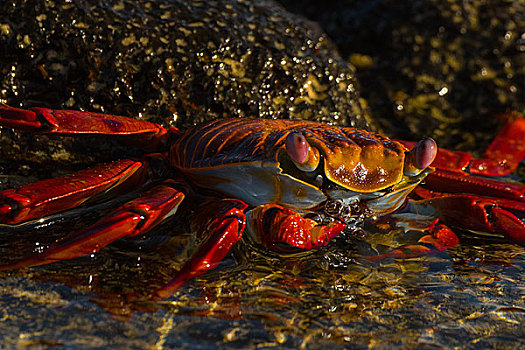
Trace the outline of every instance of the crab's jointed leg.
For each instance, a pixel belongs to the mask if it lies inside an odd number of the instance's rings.
[[[233,199],[226,199],[205,204],[198,214],[198,226],[194,229],[204,238],[196,251],[177,273],[175,277],[166,285],[153,293],[153,298],[165,299],[171,296],[182,286],[190,280],[216,267],[223,259],[237,241],[241,238],[246,222],[246,217],[243,211],[248,207],[245,203],[239,200]]]
[[[99,250],[105,246],[123,237],[130,237],[146,233],[165,219],[174,214],[184,198],[184,194],[176,189],[175,181],[169,180],[153,187],[135,199],[130,201],[104,217],[90,227],[59,240],[41,253],[36,253],[22,260],[9,264],[0,266],[0,270],[9,270],[42,265],[91,254]]]
[[[142,185],[149,177],[149,167],[146,160],[138,160],[125,159],[99,165],[91,168],[63,176],[32,183],[19,188],[0,191],[0,224],[16,224],[67,210],[76,207],[89,200],[103,195],[124,193],[131,188]]]
[[[473,159],[470,161],[469,172],[473,174],[492,176],[501,176],[509,174],[515,171],[520,163],[525,157],[525,118],[521,118],[510,115],[506,117],[511,120],[507,123],[485,151],[483,158],[479,159]]]
[[[525,157],[525,118],[518,118],[511,116],[507,116],[510,120],[502,129],[486,150],[483,158],[475,158],[469,153],[458,151],[451,151],[446,149],[440,148],[434,161],[431,165],[438,170],[445,170],[462,174],[466,173],[487,176],[502,176],[507,175],[516,170],[519,164]],[[397,140],[411,150],[416,144],[416,142]]]
[[[525,186],[521,183],[514,183],[498,180],[497,176],[507,175],[516,170],[519,164],[525,157],[525,118],[517,118],[506,124],[502,130],[488,148],[483,159],[475,159],[468,153],[448,150],[440,148],[432,165],[437,170],[428,175],[425,181],[425,186],[433,191],[453,193],[470,193],[476,195],[515,200],[524,202]],[[412,147],[415,142],[399,141],[408,147]],[[475,175],[492,176],[497,178],[489,179]]]
[[[457,227],[470,230],[502,234],[509,240],[525,247],[525,201],[513,200],[502,198],[498,198],[467,194],[448,194],[430,191],[422,188],[420,188],[415,191],[417,195],[425,199],[409,202],[412,211],[424,213],[439,218],[448,224]]]
[[[99,113],[68,110],[55,110],[44,108],[19,109],[0,103],[0,126],[4,126],[22,130],[27,130],[35,133],[65,135],[80,135],[84,134],[93,135],[111,135],[134,136],[133,141],[138,142],[149,151],[155,151],[159,144],[163,143],[167,140],[168,131],[159,125],[146,121],[130,118]]]

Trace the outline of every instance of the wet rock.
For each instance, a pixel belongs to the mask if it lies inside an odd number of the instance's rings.
[[[335,47],[316,24],[289,13],[272,1],[184,1],[180,0],[71,2],[62,0],[37,3],[17,0],[1,2],[0,11],[3,15],[0,21],[0,99],[15,105],[42,105],[54,107],[100,111],[142,118],[173,125],[182,126],[220,117],[302,118],[362,126],[366,124],[358,97],[354,72],[340,57]]]

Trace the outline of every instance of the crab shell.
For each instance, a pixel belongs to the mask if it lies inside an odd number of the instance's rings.
[[[252,119],[226,119],[213,122],[187,130],[171,147],[171,163],[189,177],[194,184],[200,187],[215,190],[244,201],[253,206],[270,203],[279,204],[290,208],[305,209],[317,207],[328,198],[326,194],[315,185],[304,180],[300,170],[293,167],[286,153],[286,138],[291,133],[302,133],[311,147],[315,147],[321,156],[323,169],[321,173],[329,180],[347,190],[360,193],[371,193],[383,190],[399,183],[403,180],[406,148],[399,143],[381,135],[348,127],[342,127],[307,121]]]

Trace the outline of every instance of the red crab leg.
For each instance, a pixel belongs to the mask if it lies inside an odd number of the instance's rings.
[[[247,206],[244,202],[233,199],[225,199],[206,206],[203,210],[199,212],[199,221],[203,218],[212,218],[208,221],[204,220],[200,227],[196,228],[205,238],[196,252],[192,256],[183,266],[174,279],[165,286],[157,290],[153,294],[154,298],[166,299],[172,295],[182,286],[190,280],[210,270],[215,268],[230,250],[235,243],[240,239],[246,223],[246,218],[244,212]]]
[[[23,130],[27,130],[37,133],[70,135],[75,134],[125,135],[139,135],[153,149],[159,142],[163,142],[167,133],[167,130],[156,124],[141,120],[130,118],[99,113],[67,110],[56,110],[41,108],[19,109],[4,104],[0,104],[0,125]]]
[[[519,201],[524,201],[525,185],[518,183],[514,183],[479,177],[463,173],[463,174],[451,171],[443,170],[438,170],[430,174],[425,178],[424,187],[434,191],[454,193],[467,193],[476,194],[482,196],[489,196],[497,198],[502,198]]]
[[[413,201],[410,205],[412,211],[429,213],[435,217],[439,217],[448,224],[465,229],[497,233],[503,234],[507,239],[525,247],[525,224],[522,220],[525,216],[525,202],[500,198],[492,198],[466,194],[450,195],[429,191],[418,187],[416,194],[426,199],[418,201]]]
[[[346,226],[343,222],[337,220],[324,225],[320,225],[312,219],[305,218],[293,211],[274,204],[270,204],[254,208],[250,213],[250,223],[257,239],[265,246],[273,250],[286,252],[290,252],[291,247],[297,248],[303,250],[308,250],[326,245],[336,236],[343,231]]]
[[[438,169],[426,178],[424,186],[416,189],[415,193],[426,200],[413,202],[410,206],[417,210],[423,210],[443,219],[447,223],[465,229],[504,234],[507,239],[525,247],[525,185],[518,183],[514,183],[479,177],[470,174],[497,176],[509,174],[514,171],[525,156],[525,118],[517,118],[507,123],[492,143],[487,150],[483,159],[474,159],[468,153],[448,151],[440,149],[433,165]],[[454,194],[439,193],[433,191],[449,192]]]
[[[41,253],[34,254],[25,259],[6,265],[0,266],[0,270],[9,270],[42,265],[91,254],[98,251],[105,246],[123,237],[130,237],[145,233],[176,212],[178,206],[184,198],[184,194],[173,187],[175,182],[169,180],[152,188],[137,198],[127,203],[101,219],[93,225],[61,240],[52,245]]]
[[[482,159],[473,159],[470,163],[469,172],[475,174],[493,176],[501,176],[509,174],[515,171],[520,163],[525,157],[525,118],[518,118],[513,121],[506,124],[498,135],[487,149]]]
[[[132,186],[144,183],[148,176],[148,165],[143,161],[124,159],[101,165],[60,177],[36,182],[16,189],[5,190],[0,192],[0,223],[7,224],[14,224],[45,216],[73,208],[96,196],[123,185],[117,189],[121,192]]]

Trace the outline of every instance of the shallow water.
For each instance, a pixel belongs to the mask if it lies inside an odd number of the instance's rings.
[[[192,235],[169,239],[161,235],[170,229],[164,224],[150,244],[142,240],[130,240],[118,243],[93,256],[13,273],[2,273],[0,280],[1,325],[0,334],[4,348],[23,347],[105,348],[109,346],[124,348],[314,348],[368,348],[463,347],[519,348],[524,345],[525,297],[525,248],[474,236],[449,251],[422,258],[395,261],[387,259],[377,263],[364,262],[355,247],[368,245],[343,236],[327,247],[301,257],[274,257],[243,241],[237,246],[232,257],[225,260],[219,268],[194,280],[165,302],[150,302],[145,295],[153,288],[162,284],[177,267],[177,262],[169,259],[170,254],[181,251]]]

